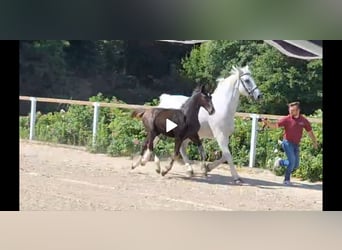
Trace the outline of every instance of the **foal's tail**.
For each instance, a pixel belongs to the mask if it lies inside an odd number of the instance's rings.
[[[131,115],[131,117],[141,119],[144,114],[146,110],[134,110]]]

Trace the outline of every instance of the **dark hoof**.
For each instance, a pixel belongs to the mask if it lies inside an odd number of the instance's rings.
[[[189,179],[190,178],[194,176],[194,172],[192,170],[188,170],[187,172],[186,170],[186,175]]]
[[[205,171],[203,172],[201,172],[201,176],[203,177],[207,177],[208,175],[209,174]]]
[[[206,173],[208,173],[212,170],[209,168],[209,164],[204,164],[204,167],[206,171]]]
[[[246,183],[240,178],[239,178],[234,180],[234,184],[238,185],[242,185]]]
[[[210,171],[209,164],[203,164],[201,169],[202,171],[202,176],[207,177],[205,176],[209,176],[207,175]]]
[[[161,173],[160,169],[155,169],[155,170],[159,175]]]
[[[168,173],[165,171],[161,171],[161,175],[164,176]]]

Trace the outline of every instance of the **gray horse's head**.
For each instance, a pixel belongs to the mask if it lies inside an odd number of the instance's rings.
[[[255,83],[248,65],[244,66],[246,67],[239,68],[241,67],[236,67],[234,66],[232,70],[232,74],[236,74],[238,75],[239,85],[239,90],[241,94],[248,97],[252,97],[255,100],[259,100],[262,98],[262,94],[258,87]]]

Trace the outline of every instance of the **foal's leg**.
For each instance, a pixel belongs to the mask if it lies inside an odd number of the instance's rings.
[[[149,136],[148,134],[147,138],[146,138],[140,154],[138,160],[134,163],[133,163],[131,168],[133,169],[137,167],[140,163],[141,165],[141,163],[143,156],[144,152],[147,148],[147,147],[149,140]]]
[[[217,134],[213,133],[217,141],[222,152],[222,157],[219,159],[210,164],[206,167],[207,172],[208,172],[212,170],[222,163],[226,161],[228,162],[230,169],[231,173],[235,183],[238,184],[243,183],[242,179],[239,176],[234,165],[232,156],[228,147],[229,140],[228,136],[223,134],[222,132],[218,132]]]
[[[166,169],[161,172],[162,177],[163,176],[168,173],[171,169],[173,165],[175,160],[179,159],[180,155],[180,151],[179,151],[182,141],[181,139],[177,138],[175,140],[175,147],[174,154],[171,161],[169,165]]]
[[[160,160],[158,156],[157,156],[155,152],[154,157],[154,161],[156,165],[156,169],[155,169],[158,174],[160,174],[161,170],[160,165]],[[160,137],[158,136],[156,136],[153,142],[153,148],[155,148],[160,139]]]
[[[150,134],[147,145],[147,149],[141,161],[141,165],[143,166],[149,161],[151,157],[151,153],[153,152],[153,143],[155,136],[156,138],[156,133],[152,131]]]

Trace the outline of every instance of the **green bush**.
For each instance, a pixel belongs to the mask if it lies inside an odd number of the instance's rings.
[[[95,146],[92,146],[92,137],[93,107],[89,106],[70,105],[65,112],[56,112],[45,114],[37,113],[36,132],[36,139],[58,143],[87,146],[91,152],[95,152],[107,153],[112,156],[131,156],[140,153],[141,149],[146,137],[146,132],[140,120],[131,118],[131,110],[123,109],[102,107],[100,108],[98,128]],[[322,157],[323,153],[322,142],[322,124],[312,124],[313,130],[316,136],[320,146],[317,150],[313,149],[311,140],[305,132],[301,143],[300,151],[300,167],[294,174],[295,177],[312,181],[322,180]],[[256,159],[255,166],[259,168],[272,169],[275,157],[283,157],[285,156],[277,142],[282,137],[283,129],[259,129],[256,150]],[[249,162],[250,141],[251,133],[251,121],[237,117],[235,120],[235,132],[230,136],[229,148],[233,156],[234,162],[237,166],[247,166]],[[171,156],[174,152],[174,139],[162,136],[154,151],[159,157],[163,158]],[[207,161],[214,161],[220,157],[221,151],[215,139],[203,139],[203,145],[207,155]],[[29,117],[20,117],[19,121],[21,138],[28,138],[29,132]],[[191,142],[187,150],[190,159],[199,160],[200,158],[197,147]],[[90,101],[123,103],[114,98],[108,99],[100,94],[89,99]],[[322,111],[318,110],[313,117],[322,117]],[[279,175],[284,175],[284,169],[280,169],[275,173]],[[152,100],[148,105],[156,105],[158,100]]]
[[[57,143],[77,145],[87,145],[91,137],[92,115],[92,110],[88,107],[73,105],[71,105],[67,112],[51,112],[45,115],[38,113],[36,123],[36,140],[49,141]]]
[[[130,117],[131,111],[125,111],[118,109],[114,109],[115,117],[110,123],[108,127],[111,132],[109,136],[110,143],[107,151],[110,155],[115,156],[120,156],[120,155],[124,156],[131,155],[140,148],[141,142],[145,138],[146,134],[143,127],[141,121],[134,119]]]
[[[312,142],[309,136],[304,136],[301,143],[300,150],[300,167],[295,171],[294,176],[298,177],[302,179],[307,179],[311,181],[321,181],[323,177],[323,170],[322,172],[323,164],[323,150],[322,143],[323,141],[322,124],[314,124],[313,122],[312,127],[313,131],[317,139],[318,143],[318,148],[314,150]],[[317,110],[312,117],[322,118],[322,110]]]
[[[24,139],[28,139],[29,137],[29,128],[30,124],[29,117],[20,116],[19,119],[19,128],[20,138]]]

